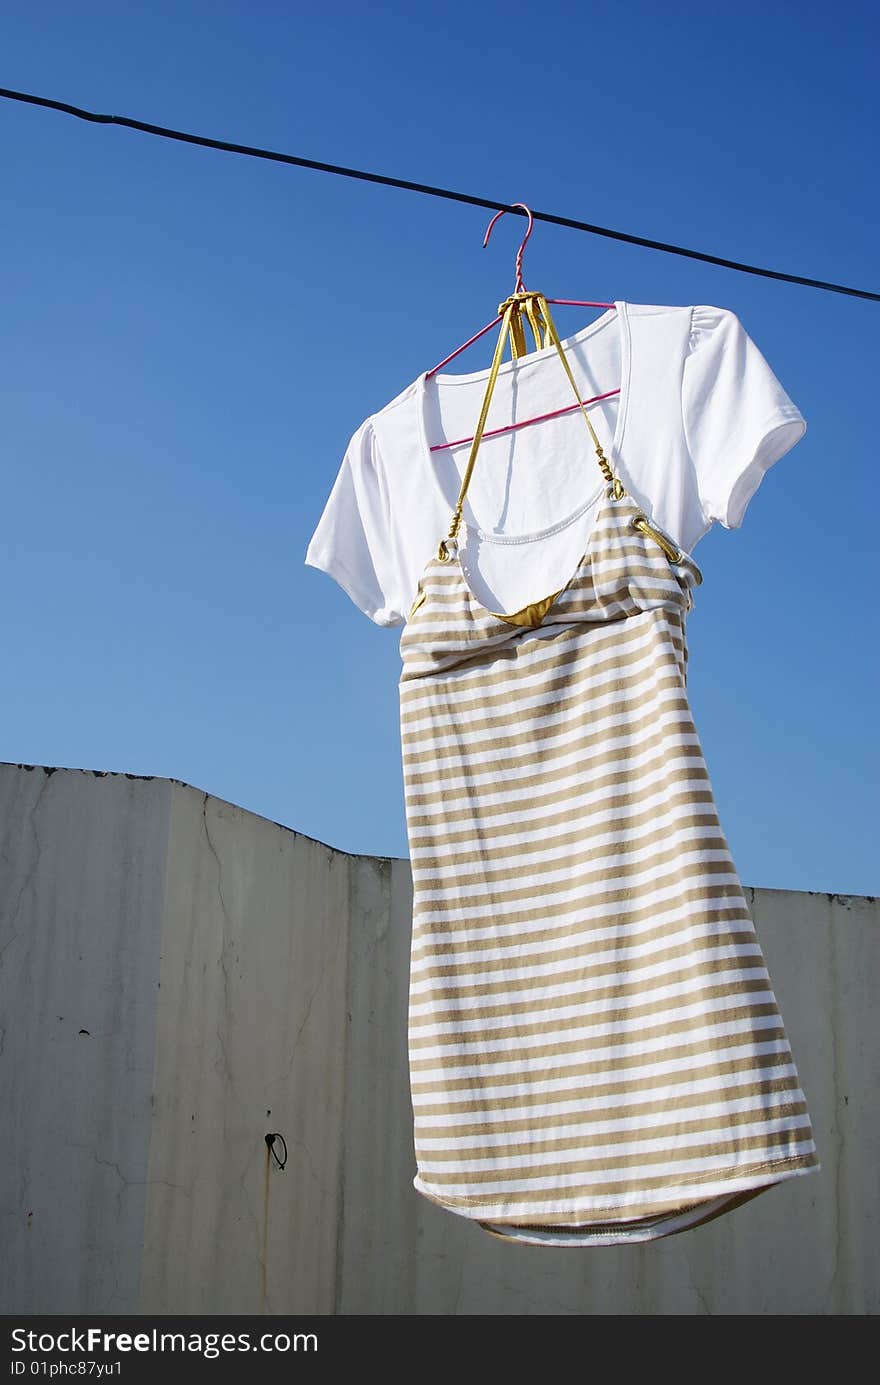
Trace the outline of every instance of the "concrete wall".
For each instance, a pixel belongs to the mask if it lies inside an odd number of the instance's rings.
[[[750,901],[814,1123],[822,1171],[781,1184],[725,1217],[654,1245],[557,1249],[506,1245],[416,1194],[406,1042],[411,886],[408,860],[349,855],[176,781],[6,764],[0,772],[0,1313],[406,1314],[866,1314],[878,1309],[878,1137],[876,997],[880,991],[878,905],[875,899],[756,889]],[[280,1170],[264,1137],[281,1132],[289,1157]]]

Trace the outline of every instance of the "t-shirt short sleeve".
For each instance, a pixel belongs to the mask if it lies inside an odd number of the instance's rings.
[[[690,336],[682,376],[682,411],[685,438],[695,472],[699,500],[707,525],[716,521],[729,530],[741,526],[747,506],[768,469],[802,438],[808,425],[734,312],[724,308],[701,305],[692,307]]]
[[[339,470],[305,555],[305,564],[323,571],[336,581],[360,610],[379,626],[399,625],[405,621],[399,569],[396,561],[388,481],[379,453],[371,420],[367,418],[354,433],[343,456]]]

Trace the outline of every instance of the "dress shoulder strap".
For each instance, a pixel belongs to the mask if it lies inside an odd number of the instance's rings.
[[[520,314],[525,310],[534,330],[538,313],[545,324],[547,333],[556,348],[592,437],[597,454],[599,466],[617,500],[626,494],[625,489],[607,461],[602,446],[582,401],[567,358],[563,349],[544,294],[537,292],[524,291],[513,294],[498,306],[503,317],[478,422],[447,537],[440,542],[437,557],[446,562],[451,556],[446,542],[456,540],[462,517],[463,504],[482,437],[501,360],[506,334],[510,331],[512,344],[521,340],[522,332]]]

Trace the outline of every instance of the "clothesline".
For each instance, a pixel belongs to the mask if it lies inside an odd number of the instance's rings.
[[[430,185],[359,170],[303,157],[183,132],[128,117],[93,112],[64,102],[0,87],[0,97],[57,110],[91,122],[121,125],[147,133],[201,146],[294,165],[419,192],[490,209],[509,211],[517,215],[526,215],[518,207],[500,202]],[[880,293],[873,292],[764,268],[607,228],[575,219],[531,209],[534,219],[714,264],[742,272],[880,302]]]

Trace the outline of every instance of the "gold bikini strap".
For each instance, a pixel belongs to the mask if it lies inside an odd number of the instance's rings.
[[[545,296],[538,292],[525,291],[513,294],[499,305],[499,314],[504,314],[494,354],[480,415],[450,526],[447,538],[440,541],[437,557],[442,561],[448,561],[451,555],[446,545],[448,540],[455,541],[462,517],[463,504],[487,418],[489,406],[499,369],[506,335],[510,332],[512,353],[515,358],[524,355],[524,338],[520,313],[525,309],[536,340],[540,341],[536,306],[546,332],[557,349],[594,442],[600,468],[617,500],[627,493],[619,479],[615,476],[605,456],[599,439],[587,413],[556,330]]]
[[[510,319],[509,328],[511,351],[511,357],[515,359],[524,356],[526,352],[522,313],[525,312],[532,330],[536,350],[541,350],[551,345],[552,341],[546,319],[542,322],[536,310],[535,299],[536,295],[531,294],[526,296]],[[499,314],[505,305],[501,304],[499,308]]]

